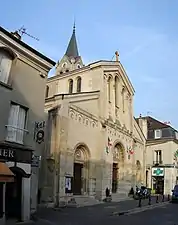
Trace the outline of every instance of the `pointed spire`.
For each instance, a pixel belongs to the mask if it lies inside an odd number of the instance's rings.
[[[76,29],[75,23],[75,19],[74,17],[74,22],[73,29],[73,33],[75,33],[75,27]]]
[[[67,55],[69,57],[73,57],[75,58],[79,56],[79,54],[77,44],[75,32],[75,21],[74,19],[73,32],[67,48],[65,55]]]

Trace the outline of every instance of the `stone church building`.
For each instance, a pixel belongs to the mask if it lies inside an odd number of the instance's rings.
[[[61,60],[57,62],[55,75],[48,79],[46,91],[45,110],[48,122],[46,136],[46,146],[43,157],[42,169],[43,175],[40,182],[42,189],[42,200],[57,203],[73,196],[84,196],[99,200],[105,199],[105,191],[108,186],[114,198],[126,197],[131,187],[137,184],[145,183],[145,144],[146,140],[133,115],[134,95],[134,88],[121,63],[117,51],[115,61],[111,61],[101,60],[88,65],[84,65],[78,50],[76,38],[75,26],[66,52]]]

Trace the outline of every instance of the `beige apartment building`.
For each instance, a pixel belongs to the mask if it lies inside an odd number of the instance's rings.
[[[142,129],[144,134],[147,139],[146,144],[146,182],[147,186],[151,188],[156,192],[167,194],[171,194],[174,187],[174,185],[178,183],[178,166],[177,162],[178,152],[178,131],[173,128],[169,125],[165,123],[159,121],[151,117],[141,117],[137,119],[139,124]]]
[[[0,26],[0,224],[2,224],[2,218],[13,219],[22,221],[29,220],[31,212],[36,209],[37,202],[38,182],[39,166],[39,158],[44,147],[42,138],[39,139],[39,132],[43,131],[44,127],[38,125],[43,124],[45,119],[44,114],[44,108],[46,81],[48,72],[56,63],[22,41],[21,36],[18,32],[11,33]],[[34,159],[38,159],[36,166],[33,162]]]
[[[117,51],[115,61],[111,61],[101,60],[85,66],[78,52],[74,26],[72,35],[66,52],[63,58],[57,63],[55,75],[49,78],[47,83],[45,108],[48,118],[48,133],[46,138],[47,142],[42,171],[46,176],[43,175],[41,182],[42,196],[42,201],[60,202],[74,195],[76,199],[80,196],[93,199],[102,200],[105,196],[105,191],[107,187],[111,190],[113,198],[117,199],[126,197],[131,187],[136,184],[145,183],[146,166],[145,163],[145,146],[146,140],[133,115],[134,95],[134,89],[121,63]]]

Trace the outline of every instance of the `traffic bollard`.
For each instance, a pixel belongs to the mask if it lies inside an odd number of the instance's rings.
[[[168,198],[167,198],[169,202],[170,200],[170,195],[168,193]]]
[[[164,202],[164,193],[162,196],[162,202]]]
[[[139,197],[139,202],[138,207],[141,207],[141,197]]]
[[[156,203],[158,203],[158,194],[156,197]]]
[[[149,195],[148,201],[148,205],[151,205],[151,195]]]

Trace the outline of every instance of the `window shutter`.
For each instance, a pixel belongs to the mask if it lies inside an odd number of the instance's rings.
[[[11,107],[9,116],[8,125],[11,125],[7,127],[7,136],[6,140],[14,142],[16,142],[17,133],[17,129],[15,128],[17,128],[18,118],[19,110],[19,106],[14,104],[11,104]]]
[[[19,110],[18,120],[17,127],[21,129],[18,129],[17,132],[17,142],[23,144],[24,130],[23,130],[25,127],[26,114],[26,110],[24,108],[20,107]]]
[[[1,54],[0,57],[0,81],[6,83],[8,82],[9,75],[12,63],[12,61],[7,55],[3,54]]]

